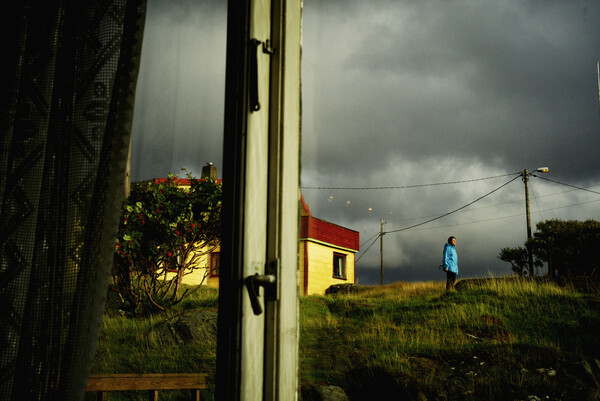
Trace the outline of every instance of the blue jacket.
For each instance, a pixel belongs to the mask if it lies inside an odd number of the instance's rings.
[[[444,247],[443,254],[443,268],[448,270],[454,273],[458,274],[458,260],[457,253],[453,245],[447,243]]]

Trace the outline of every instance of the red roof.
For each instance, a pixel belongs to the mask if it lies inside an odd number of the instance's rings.
[[[185,178],[173,177],[173,181],[179,185],[184,186],[191,186],[191,183],[194,179]],[[154,178],[154,184],[164,183],[168,181],[168,178]],[[215,181],[218,183],[221,183],[221,179]],[[202,180],[200,179],[195,179],[196,180]]]
[[[301,202],[302,208],[300,212],[301,214],[301,216],[312,216],[312,215],[307,204],[306,203],[302,194],[301,195]]]
[[[305,216],[301,216],[300,239],[311,239],[327,243],[336,246],[358,252],[360,246],[359,241],[359,232],[313,217],[310,215]]]

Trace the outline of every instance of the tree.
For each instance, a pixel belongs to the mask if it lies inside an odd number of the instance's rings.
[[[518,276],[522,276],[526,275],[527,257],[527,250],[522,247],[510,248],[506,247],[502,248],[498,258],[503,261],[510,263],[512,267],[513,272]]]
[[[510,248],[507,247],[502,249],[498,257],[500,260],[511,263],[512,269],[515,274],[521,277],[523,276],[527,276],[528,272],[528,253],[527,249],[522,247]],[[544,264],[536,258],[534,261],[534,266],[540,269]]]
[[[591,275],[599,273],[600,263],[600,222],[593,220],[580,221],[572,220],[567,221],[555,219],[537,223],[536,227],[537,231],[527,245],[531,247],[534,254],[549,264],[549,271],[550,275],[572,276]]]
[[[182,278],[197,269],[206,269],[203,281],[209,273],[208,266],[199,266],[199,260],[220,244],[220,236],[222,187],[220,183],[213,180],[197,180],[188,173],[186,182],[171,173],[163,182],[145,182],[132,185],[130,196],[123,203],[116,245],[115,260],[113,272],[113,285],[123,301],[133,310],[137,310],[143,305],[147,305],[154,309],[163,310],[179,302],[189,293],[189,289],[182,291]],[[182,183],[190,184],[184,187]]]
[[[536,231],[531,239],[527,240],[525,244],[526,248],[531,250],[537,261],[533,263],[539,266],[544,262],[548,263],[548,274],[552,277],[557,275],[568,276],[595,275],[600,271],[600,231],[600,222],[593,220],[580,221],[572,220],[565,221],[556,219],[536,223]],[[501,260],[511,263],[513,271],[522,276],[526,263],[526,249],[518,247],[516,248],[503,248],[498,256]]]

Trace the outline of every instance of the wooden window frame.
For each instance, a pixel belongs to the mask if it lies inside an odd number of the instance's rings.
[[[332,277],[336,279],[341,279],[346,280],[347,278],[347,257],[348,255],[342,253],[334,252],[333,255],[333,268]],[[342,275],[336,275],[336,259],[338,259],[343,260],[343,270]]]
[[[220,251],[216,252],[211,252],[209,256],[209,271],[210,269],[209,277],[219,277],[220,263]],[[214,259],[215,255],[218,255],[219,263],[218,270],[217,268],[217,273],[214,273]]]

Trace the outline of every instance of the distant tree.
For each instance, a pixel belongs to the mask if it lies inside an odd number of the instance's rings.
[[[130,196],[123,202],[119,229],[116,244],[115,261],[113,271],[113,287],[132,310],[138,310],[143,304],[158,310],[163,310],[181,301],[189,292],[180,290],[183,277],[197,269],[207,267],[198,265],[199,259],[217,246],[220,240],[221,204],[222,185],[212,180],[198,180],[187,174],[191,184],[188,188],[181,187],[178,176],[170,174],[166,181],[155,184],[151,181],[132,185]]]
[[[572,276],[593,275],[600,272],[600,222],[593,220],[580,221],[572,220],[567,221],[555,219],[539,222],[536,226],[537,232],[535,232],[533,238],[528,241],[527,246],[530,246],[534,254],[539,258],[548,263],[550,275]]]
[[[519,247],[515,248],[503,248],[498,257],[502,260],[510,263],[514,272],[519,275],[524,275],[527,264],[527,249],[531,249],[535,259],[534,264],[539,267],[544,262],[548,263],[548,275],[553,276],[571,276],[592,275],[600,273],[600,222],[593,220],[580,221],[552,219],[537,223],[536,231],[531,239],[527,240],[525,244],[526,248]]]
[[[502,249],[498,257],[500,259],[511,264],[514,273],[519,276],[527,276],[529,271],[528,266],[528,254],[527,249],[522,247],[510,248],[507,247]],[[534,259],[534,267],[541,268],[544,263],[537,259]]]

